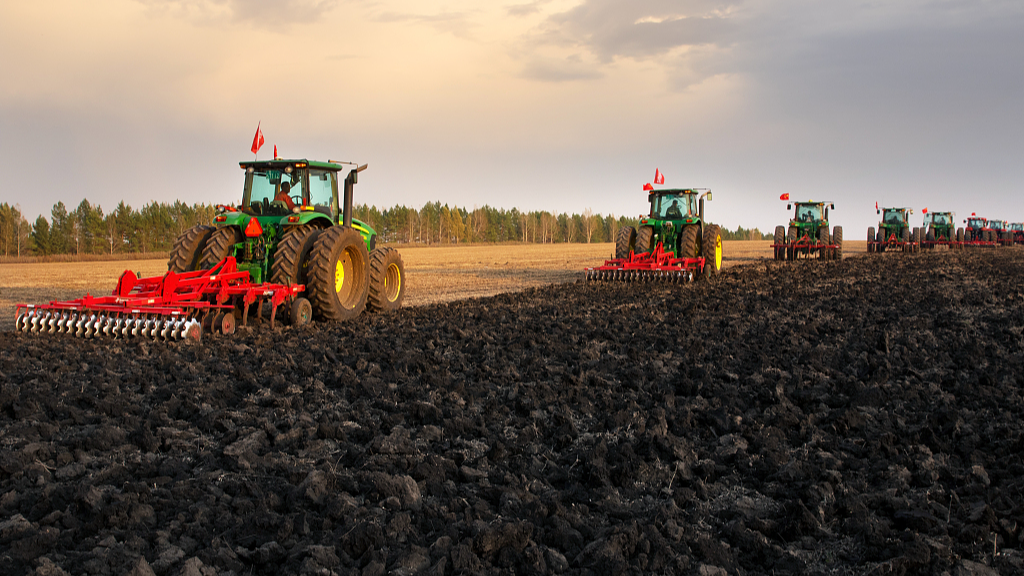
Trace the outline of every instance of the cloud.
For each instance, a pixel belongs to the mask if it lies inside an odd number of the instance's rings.
[[[544,5],[549,4],[551,0],[537,0],[524,4],[515,4],[507,7],[507,14],[511,16],[522,17],[529,16],[540,13],[541,9]]]
[[[546,58],[538,56],[525,63],[522,75],[526,78],[548,82],[564,82],[580,80],[590,80],[600,78],[604,75],[594,67],[583,63],[578,56],[562,59]]]
[[[376,16],[373,20],[382,23],[401,23],[424,24],[438,31],[460,38],[471,38],[471,31],[478,26],[472,20],[473,12],[445,11],[434,13],[412,13],[389,11]]]
[[[198,22],[212,22],[227,21],[252,23],[262,28],[272,29],[281,25],[316,23],[338,4],[338,0],[137,0],[141,3],[151,8],[179,14]]]

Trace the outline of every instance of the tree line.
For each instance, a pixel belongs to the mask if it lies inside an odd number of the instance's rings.
[[[193,225],[212,223],[216,212],[216,205],[150,202],[137,210],[121,201],[110,213],[84,199],[72,211],[60,201],[53,205],[49,219],[41,215],[31,225],[23,216],[18,206],[0,202],[0,253],[4,256],[29,256],[168,252],[178,236]],[[440,244],[515,242],[532,243],[590,243],[613,242],[621,226],[637,226],[637,218],[595,214],[589,208],[578,214],[509,210],[487,206],[472,208],[452,207],[435,200],[418,209],[404,206],[381,209],[371,205],[354,205],[354,216],[376,229],[381,243],[429,245]],[[735,231],[723,230],[724,240],[772,239],[755,228],[750,230],[740,227]]]

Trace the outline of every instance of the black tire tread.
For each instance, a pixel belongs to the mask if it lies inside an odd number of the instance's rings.
[[[210,237],[216,229],[214,226],[204,225],[196,225],[182,233],[175,241],[168,260],[168,270],[179,273],[193,271],[199,267],[204,247]]]
[[[631,226],[624,226],[618,230],[616,238],[615,258],[619,259],[628,258],[635,245],[636,233],[635,229]]]
[[[370,284],[367,299],[367,308],[375,312],[389,312],[400,308],[406,291],[406,284],[407,278],[404,271],[404,262],[398,250],[390,247],[380,247],[374,249],[370,254]],[[399,270],[400,284],[399,292],[394,301],[389,300],[385,292],[385,279],[388,268],[392,264],[396,264]]]
[[[306,274],[303,274],[303,260],[308,258],[315,236],[310,237],[319,231],[317,227],[310,225],[297,226],[284,234],[283,238],[278,244],[274,254],[273,263],[271,267],[270,282],[278,284],[303,284],[307,282]]]
[[[226,226],[216,229],[207,241],[203,249],[201,264],[201,269],[210,269],[226,257],[231,247],[235,244],[241,242],[242,236],[241,231],[235,226]]]
[[[345,236],[355,235],[362,244],[362,237],[353,229],[342,226],[335,226],[325,230],[319,234],[310,253],[309,266],[307,272],[309,282],[307,286],[306,293],[313,306],[314,315],[323,319],[338,321],[345,321],[356,317],[364,310],[367,298],[369,279],[364,277],[360,295],[353,308],[347,309],[341,306],[334,285],[334,266],[336,262],[335,249],[345,241]],[[365,257],[364,266],[368,266],[368,252]]]

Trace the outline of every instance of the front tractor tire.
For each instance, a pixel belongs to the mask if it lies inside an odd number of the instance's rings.
[[[286,233],[274,252],[273,263],[271,267],[270,282],[277,284],[308,284],[308,273],[309,255],[321,230],[311,225],[303,225],[296,228]]]
[[[342,226],[336,226],[321,232],[315,242],[309,259],[307,292],[313,305],[315,316],[327,320],[344,321],[356,318],[365,309],[369,285],[369,257],[363,237],[354,229]]]
[[[194,271],[199,268],[204,248],[208,240],[216,230],[214,226],[198,225],[187,230],[175,240],[168,262],[168,270],[178,273]]]
[[[242,242],[243,236],[238,227],[234,226],[227,226],[219,228],[213,232],[203,248],[201,264],[201,269],[208,269],[212,268],[222,260],[229,256],[233,255],[233,248],[235,244]]]
[[[615,254],[615,259],[624,259],[629,257],[630,253],[635,250],[636,236],[636,231],[634,227],[630,226],[623,226],[618,232],[616,237]]]
[[[406,288],[406,279],[404,271],[404,263],[398,250],[388,247],[375,248],[369,255],[370,263],[370,282],[368,294],[367,305],[371,311],[390,312],[396,310],[401,307]]]
[[[720,226],[716,225],[706,225],[704,231],[704,235],[702,241],[702,254],[705,259],[704,268],[704,273],[707,278],[711,278],[720,274],[722,266],[723,253],[722,249],[723,245]]]

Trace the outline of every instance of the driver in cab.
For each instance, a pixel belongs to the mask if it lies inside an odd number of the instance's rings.
[[[672,203],[666,211],[666,217],[670,219],[681,219],[682,215],[681,211],[678,205],[678,200],[673,200]]]
[[[289,194],[291,186],[289,182],[283,182],[279,191],[273,200],[283,202],[287,206],[288,210],[293,211],[295,210],[296,206]]]

